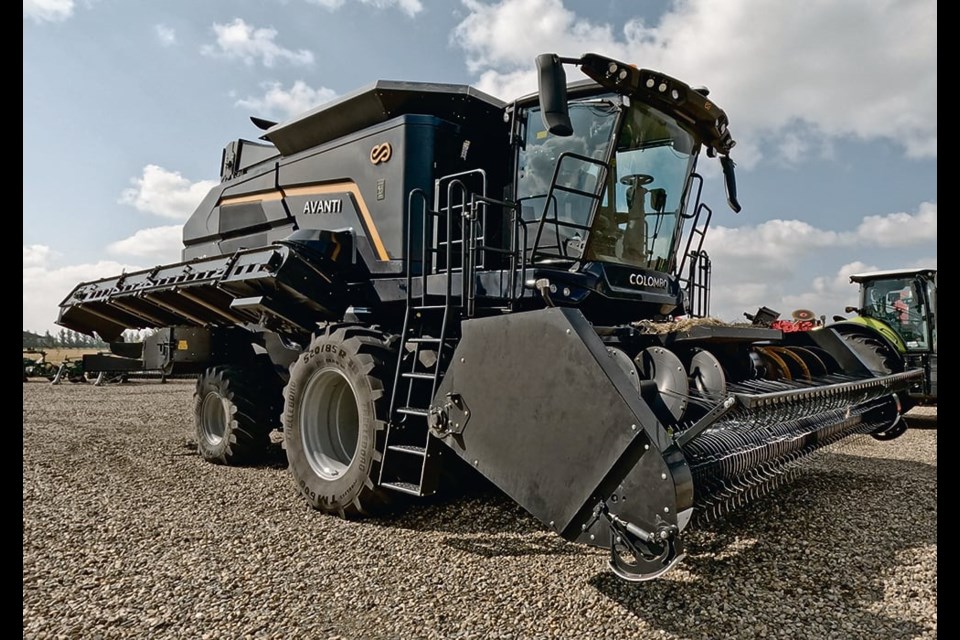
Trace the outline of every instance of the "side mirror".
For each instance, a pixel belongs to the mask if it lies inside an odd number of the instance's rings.
[[[844,309],[845,313],[858,313],[859,311],[857,307],[851,306],[846,306]]]
[[[741,212],[741,206],[737,198],[737,193],[736,180],[734,171],[735,163],[725,154],[720,157],[728,203],[731,209],[736,213]]]
[[[567,106],[566,78],[560,58],[555,54],[540,54],[536,59],[538,70],[538,91],[541,114],[544,125],[551,134],[559,136],[571,136],[573,131]]]

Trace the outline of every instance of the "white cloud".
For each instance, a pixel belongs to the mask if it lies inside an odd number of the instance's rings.
[[[112,261],[101,261],[94,263],[62,266],[55,264],[58,256],[51,248],[43,245],[24,245],[23,294],[23,329],[42,333],[48,330],[54,333],[60,329],[55,323],[59,313],[59,304],[79,283],[117,275],[125,271],[133,271],[142,268]]]
[[[156,264],[165,264],[179,261],[181,257],[183,229],[182,225],[170,225],[143,229],[139,230],[130,237],[111,243],[107,248],[108,252],[114,255],[124,255],[152,260]]]
[[[832,321],[833,315],[842,315],[846,306],[856,306],[858,294],[858,286],[850,282],[850,275],[877,270],[877,266],[859,261],[855,261],[844,265],[834,274],[827,276],[820,276],[814,277],[810,284],[810,290],[799,294],[785,295],[781,298],[781,307],[777,310],[782,312],[782,317],[787,318],[794,309],[809,309],[818,315],[827,315],[827,322]]]
[[[936,243],[937,203],[924,202],[919,205],[916,213],[903,212],[864,217],[854,231],[836,231],[820,229],[804,221],[774,219],[757,225],[732,228],[719,226],[711,229],[704,243],[712,259],[739,263],[738,272],[764,272],[770,270],[792,269],[798,261],[821,249],[839,247],[880,248]]]
[[[266,67],[273,67],[276,62],[283,61],[298,65],[308,65],[314,63],[314,56],[311,51],[303,49],[295,51],[281,47],[275,42],[278,32],[272,28],[257,28],[248,24],[239,17],[228,24],[214,23],[213,30],[216,35],[216,45],[204,45],[200,51],[206,55],[241,60],[246,64],[252,65],[259,61]]]
[[[282,118],[288,118],[302,113],[310,109],[333,99],[337,96],[336,92],[325,87],[314,89],[309,86],[303,81],[298,80],[288,89],[284,89],[279,82],[265,83],[261,85],[265,90],[263,95],[258,97],[249,97],[237,100],[236,105],[256,112],[260,115],[271,115]]]
[[[53,257],[53,253],[49,246],[42,245],[23,245],[23,265],[24,269],[42,266],[46,264]]]
[[[362,4],[372,6],[378,9],[383,9],[395,7],[412,17],[423,10],[423,3],[419,0],[357,0]],[[345,4],[347,0],[307,0],[308,3],[318,5],[329,10],[334,11],[340,8]]]
[[[773,219],[754,226],[731,228],[719,226],[711,229],[704,245],[714,262],[721,261],[726,265],[725,272],[734,264],[734,272],[755,274],[791,271],[800,259],[819,249],[855,244],[856,238],[852,232],[843,233],[817,228],[805,221]]]
[[[171,46],[177,43],[176,33],[173,28],[162,24],[157,24],[154,28],[157,38],[162,46]]]
[[[623,51],[623,45],[618,43],[610,25],[595,25],[565,8],[561,0],[505,0],[491,5],[477,0],[462,0],[469,13],[453,32],[453,41],[466,50],[468,68],[475,73],[490,69],[494,73],[486,78],[487,90],[498,89],[498,75],[520,72],[527,78],[525,93],[536,89],[536,80],[533,67],[535,56],[550,51],[568,57],[595,50],[614,48]],[[497,90],[495,94],[508,99],[515,96],[503,95]]]
[[[901,212],[879,216],[868,216],[864,218],[857,230],[858,237],[879,247],[901,247],[931,242],[935,243],[937,238],[937,203],[924,202],[920,206],[917,213],[913,214]]]
[[[928,158],[937,156],[937,3],[933,0],[898,2],[891,0],[814,0],[802,3],[777,3],[775,10],[767,0],[691,0],[673,3],[657,24],[649,26],[637,18],[616,29],[610,25],[590,22],[565,7],[561,0],[503,0],[495,3],[461,0],[469,13],[454,30],[452,41],[466,51],[469,70],[479,74],[478,88],[508,100],[536,89],[534,58],[539,53],[552,52],[571,57],[592,51],[675,75],[693,85],[707,84],[713,97],[729,113],[733,135],[741,142],[737,156],[744,146],[757,150],[762,142],[773,144],[786,159],[799,160],[810,148],[823,149],[828,138],[888,139],[902,146],[908,157]]]
[[[38,23],[45,22],[55,22],[65,20],[71,16],[75,7],[75,0],[23,0],[23,15],[24,19],[31,19]]]
[[[892,266],[907,268],[914,266],[935,267],[937,203],[923,202],[913,214],[904,212],[864,217],[855,230],[837,231],[818,228],[806,222],[795,220],[771,220],[757,225],[737,228],[711,227],[704,244],[713,265],[712,314],[727,320],[739,320],[743,311],[754,311],[761,303],[785,314],[797,308],[807,308],[829,316],[856,302],[856,288],[849,285],[849,274],[874,270],[877,266],[860,262],[850,262],[832,276],[819,275],[819,259],[838,249],[848,255],[870,255],[880,249],[895,247],[930,247],[935,256]],[[791,293],[786,287],[798,288],[794,283],[806,273],[810,274],[809,289],[801,293]]]
[[[153,164],[144,167],[142,177],[131,179],[133,186],[122,193],[119,202],[131,205],[141,211],[176,220],[186,220],[217,182],[210,180],[191,182],[178,172],[172,172]]]

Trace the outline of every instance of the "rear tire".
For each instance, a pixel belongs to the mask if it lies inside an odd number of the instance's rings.
[[[387,499],[378,485],[392,377],[392,361],[397,355],[391,350],[387,337],[375,330],[360,326],[329,325],[323,335],[314,336],[308,348],[291,367],[289,381],[284,391],[283,440],[291,473],[299,491],[313,508],[345,517],[371,514],[386,505]]]
[[[269,433],[277,426],[276,398],[279,394],[278,382],[270,378],[262,367],[225,365],[208,368],[198,379],[195,394],[195,426],[198,452],[206,460],[213,463],[233,466],[249,464],[260,460],[268,450],[270,443]]]

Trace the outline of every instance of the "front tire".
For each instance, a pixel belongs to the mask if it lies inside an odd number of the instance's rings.
[[[299,491],[313,508],[345,517],[371,514],[386,504],[386,498],[379,486],[379,473],[387,418],[393,353],[386,336],[375,330],[359,326],[329,325],[322,335],[314,336],[308,348],[291,367],[289,381],[284,391],[283,440],[291,473]]]

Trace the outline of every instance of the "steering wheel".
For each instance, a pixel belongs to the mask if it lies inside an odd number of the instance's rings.
[[[621,177],[619,183],[630,186],[641,186],[649,184],[653,182],[655,178],[648,174],[629,174]]]

